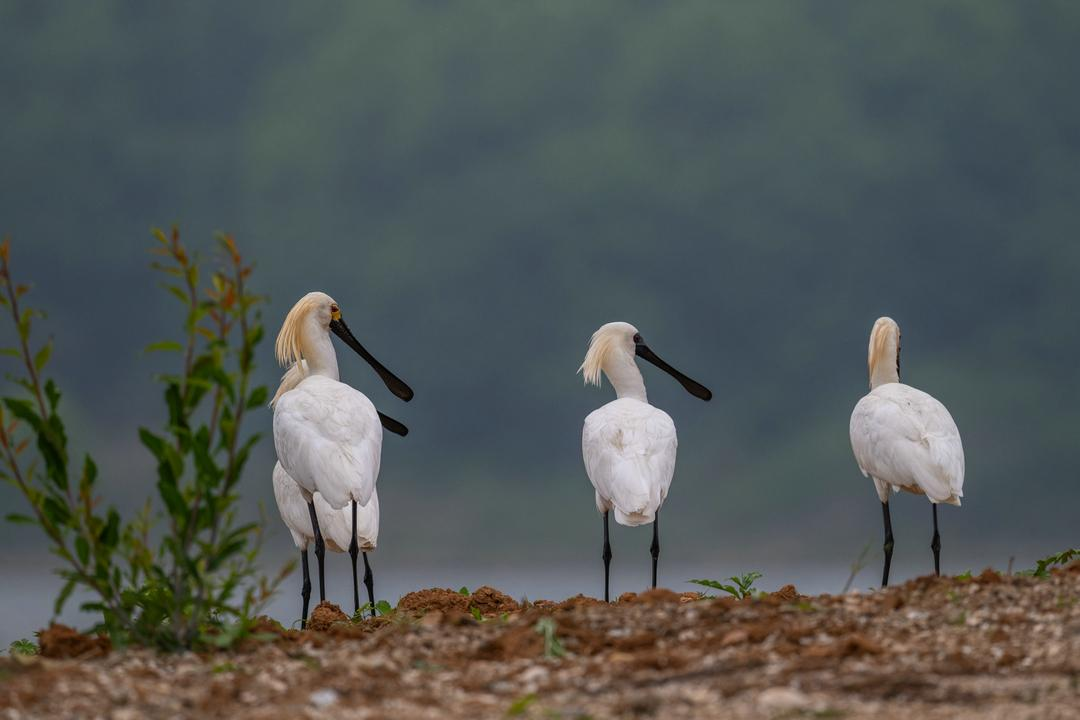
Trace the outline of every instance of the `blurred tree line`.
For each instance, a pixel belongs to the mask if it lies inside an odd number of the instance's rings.
[[[382,482],[387,544],[449,554],[499,532],[505,553],[540,538],[556,549],[593,542],[597,527],[578,448],[581,418],[611,394],[582,389],[575,373],[592,329],[611,319],[633,321],[660,354],[715,390],[714,403],[697,404],[664,376],[645,370],[651,399],[675,416],[683,445],[668,515],[687,527],[671,540],[707,552],[729,546],[733,532],[807,554],[826,544],[847,548],[879,533],[873,487],[859,476],[847,443],[847,414],[866,389],[865,340],[875,317],[889,313],[904,329],[904,378],[946,402],[961,428],[968,454],[968,498],[949,521],[952,542],[1067,542],[1077,501],[1077,299],[1080,169],[1079,4],[1057,1],[657,3],[341,2],[143,3],[125,0],[43,3],[25,0],[0,5],[0,228],[30,255],[21,265],[51,302],[58,373],[117,481],[137,485],[151,465],[126,430],[152,416],[151,360],[139,355],[166,310],[141,274],[150,226],[179,221],[190,239],[225,228],[247,246],[272,294],[265,319],[270,332],[300,293],[319,288],[337,298],[364,344],[417,390],[416,402],[401,408],[359,364],[344,359],[344,376],[414,430],[407,440],[387,439]],[[269,499],[269,456],[245,480],[246,492]],[[257,372],[271,384],[277,374],[268,351]]]

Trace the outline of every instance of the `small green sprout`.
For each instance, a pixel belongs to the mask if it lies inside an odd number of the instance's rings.
[[[557,626],[556,622],[549,617],[539,619],[534,628],[537,633],[543,636],[544,642],[544,655],[548,658],[559,658],[564,657],[566,653],[565,649],[556,634]]]
[[[506,717],[516,717],[525,714],[529,707],[538,699],[536,693],[530,693],[514,700],[511,704],[506,713]]]
[[[12,642],[9,647],[9,654],[27,656],[37,655],[39,651],[38,645],[32,641],[27,639],[21,639]]]
[[[734,584],[727,584],[716,580],[700,579],[692,579],[687,582],[722,591],[738,599],[743,599],[761,594],[753,588],[754,582],[764,576],[756,570],[739,576],[732,576],[728,578]]]

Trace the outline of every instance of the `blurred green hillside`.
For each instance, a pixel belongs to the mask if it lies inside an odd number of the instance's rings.
[[[576,372],[592,330],[607,320],[630,320],[664,358],[714,389],[715,401],[700,404],[662,374],[645,369],[651,400],[674,416],[681,438],[679,465],[666,515],[671,547],[705,555],[753,542],[796,559],[840,550],[843,563],[880,529],[874,490],[857,472],[846,437],[850,409],[866,390],[865,345],[874,318],[888,313],[904,328],[903,378],[945,401],[959,424],[969,458],[964,509],[946,513],[946,547],[982,548],[995,563],[1012,547],[1075,541],[1080,382],[1077,366],[1080,257],[1080,4],[1062,1],[651,3],[36,2],[0,3],[0,233],[12,235],[16,266],[35,283],[57,341],[56,370],[86,445],[93,445],[111,485],[137,499],[148,493],[150,461],[135,439],[135,426],[161,422],[150,374],[168,361],[139,351],[177,325],[174,307],[145,270],[150,227],[178,222],[192,246],[226,228],[258,262],[256,285],[272,297],[265,314],[272,329],[299,295],[316,288],[333,294],[364,344],[418,391],[412,405],[396,402],[358,358],[341,355],[345,378],[414,430],[408,439],[387,438],[382,479],[384,543],[435,558],[563,555],[595,543],[599,528],[579,450],[581,419],[612,394],[582,387]],[[910,516],[902,537],[921,548],[930,538],[924,500],[903,497]],[[270,501],[271,443],[266,442],[244,491]],[[260,373],[270,383],[278,374],[266,344]]]

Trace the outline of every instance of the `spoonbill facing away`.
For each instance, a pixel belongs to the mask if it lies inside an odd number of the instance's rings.
[[[326,547],[333,552],[345,553],[353,541],[350,531],[350,513],[348,508],[333,509],[317,491],[311,498],[290,476],[278,462],[273,469],[273,485],[276,502],[283,521],[288,528],[301,555],[303,582],[301,593],[303,602],[302,627],[306,627],[311,589],[307,548],[316,540],[310,513],[313,506]],[[355,537],[363,556],[365,569],[364,582],[368,589],[369,601],[374,605],[373,578],[366,553],[376,548],[379,523],[378,493],[374,491],[368,504],[358,509]]]
[[[885,537],[882,587],[887,586],[894,544],[889,507],[890,488],[895,492],[902,490],[927,496],[933,507],[933,536],[931,546],[934,557],[935,574],[940,575],[940,543],[937,509],[939,502],[960,506],[965,466],[964,453],[956,424],[944,405],[928,394],[900,382],[900,331],[896,322],[886,316],[875,321],[870,335],[868,361],[871,391],[856,404],[850,420],[850,437],[854,454],[862,474],[872,478],[882,503]]]
[[[302,627],[306,626],[311,588],[307,550],[308,545],[316,541],[315,529],[320,529],[320,539],[325,535],[324,545],[334,552],[344,552],[350,546],[348,508],[333,510],[317,492],[313,496],[297,484],[278,462],[273,471],[273,483],[275,498],[280,514],[301,554],[303,577],[301,593],[303,602]],[[364,561],[365,570],[364,581],[367,588],[370,602],[374,604],[373,577],[366,552],[374,549],[377,542],[379,515],[377,493],[373,493],[371,503],[358,509],[356,536]],[[306,361],[291,365],[282,378],[279,388],[270,404],[272,408],[281,395],[295,388],[306,375]],[[409,432],[405,426],[379,412],[379,418],[384,429],[404,437]],[[325,600],[325,578],[320,574],[320,599]],[[312,513],[323,520],[312,524]]]
[[[713,396],[709,390],[666,363],[647,346],[635,327],[625,322],[611,322],[594,332],[584,361],[580,368],[586,384],[601,385],[601,372],[607,376],[618,398],[589,414],[584,421],[582,448],[587,475],[595,489],[596,504],[603,517],[604,598],[609,602],[609,579],[611,554],[608,520],[610,511],[614,510],[617,523],[628,526],[653,523],[652,558],[652,586],[656,587],[659,550],[658,512],[665,499],[673,477],[677,445],[676,430],[670,415],[648,403],[643,379],[635,361],[635,354],[672,375],[691,395],[707,401]]]
[[[332,509],[342,509],[351,503],[352,537],[349,547],[353,573],[354,606],[359,609],[359,589],[357,573],[358,544],[356,536],[358,506],[369,504],[374,493],[381,460],[382,429],[380,416],[367,396],[339,381],[337,358],[330,337],[331,331],[369,363],[391,391],[402,400],[411,400],[414,391],[375,359],[357,340],[342,319],[338,305],[325,293],[311,292],[300,299],[288,313],[276,341],[276,356],[283,367],[296,364],[303,377],[294,388],[278,394],[274,402],[274,441],[279,461],[285,471],[307,494],[320,576],[320,591],[323,597],[325,542],[320,531],[312,495],[318,491]]]

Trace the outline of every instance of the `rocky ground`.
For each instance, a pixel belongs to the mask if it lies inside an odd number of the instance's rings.
[[[272,718],[749,718],[991,718],[1026,719],[1080,718],[1080,564],[1041,580],[986,572],[973,578],[921,578],[877,593],[803,597],[791,587],[757,600],[702,600],[662,590],[626,596],[610,606],[585,597],[521,605],[490,587],[465,596],[450,590],[425,590],[404,597],[394,615],[352,624],[332,605],[319,606],[306,632],[286,631],[267,621],[267,637],[230,653],[161,655],[142,650],[110,652],[106,643],[55,627],[42,637],[42,655],[79,655],[78,659],[13,658],[0,663],[0,718],[61,717],[132,719],[145,717]]]

